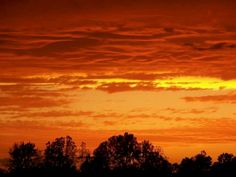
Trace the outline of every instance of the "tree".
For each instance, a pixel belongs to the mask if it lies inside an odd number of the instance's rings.
[[[85,142],[81,142],[81,144],[78,150],[78,161],[77,165],[79,169],[83,163],[87,160],[90,159],[90,153],[86,146],[86,143]]]
[[[7,176],[6,172],[2,169],[0,167],[0,177],[6,177]]]
[[[39,151],[36,149],[35,144],[29,142],[27,143],[21,142],[23,143],[18,144],[14,144],[12,148],[10,149],[9,153],[10,157],[9,164],[9,169],[11,173],[17,174],[28,173],[33,170],[39,165],[40,159]]]
[[[82,164],[81,169],[82,173],[86,176],[90,175],[93,176],[139,176],[141,175],[146,176],[157,175],[165,177],[171,173],[171,168],[170,164],[161,154],[159,150],[155,148],[152,144],[146,141],[139,143],[136,138],[133,134],[125,133],[124,135],[112,136],[108,140],[103,142],[94,150],[93,157],[86,161]]]
[[[139,160],[141,151],[139,143],[137,141],[136,137],[132,134],[125,133],[124,135],[113,136],[108,139],[109,140],[102,142],[94,151],[93,156],[94,157],[87,160],[82,164],[81,169],[82,173],[88,176],[88,175],[95,176],[109,176],[109,174],[114,173],[112,174],[123,175],[120,173],[126,173],[126,171],[130,171],[131,169],[136,168],[139,166]]]
[[[232,154],[226,153],[222,153],[222,154],[218,156],[218,163],[221,164],[228,164],[232,162],[234,158],[234,155]]]
[[[194,160],[196,168],[196,172],[200,174],[198,175],[207,174],[208,174],[210,170],[212,162],[212,158],[210,156],[209,157],[205,151],[202,151],[202,152],[194,157]]]
[[[95,159],[100,158],[98,159],[103,159],[104,162],[108,162],[106,163],[110,169],[121,168],[126,168],[131,167],[138,166],[140,150],[140,147],[136,139],[133,134],[131,134],[125,133],[124,135],[114,136],[108,139],[108,141],[101,143],[99,147],[94,151],[94,157]]]
[[[78,154],[79,159],[83,159],[82,160],[86,159],[86,157],[90,156],[89,150],[87,149],[86,144],[85,142],[81,142],[81,144],[78,150],[79,152],[79,156]]]
[[[206,152],[204,151],[201,152],[201,153],[191,158],[184,158],[181,162],[180,167],[179,165],[179,170],[178,175],[180,176],[187,177],[191,176],[195,177],[202,177],[209,176],[211,166],[212,162],[211,160],[212,160],[210,156],[207,156]]]
[[[179,166],[178,173],[177,172],[178,176],[186,177],[190,177],[189,176],[193,175],[193,173],[195,169],[194,170],[195,166],[194,161],[192,158],[185,157],[187,158],[184,158],[181,162]]]
[[[72,139],[71,137],[68,136],[64,137],[56,138],[55,141],[51,142],[49,142],[46,144],[46,148],[44,154],[45,158],[44,161],[45,167],[49,169],[60,170],[66,171],[75,170],[76,164],[76,147],[75,143]]]
[[[236,176],[236,157],[232,154],[227,153],[223,153],[218,156],[218,161],[213,164],[212,171],[212,176],[217,177],[223,176],[232,177]]]
[[[149,141],[143,141],[141,144],[141,157],[140,166],[143,173],[144,171],[145,176],[162,176],[160,177],[170,176],[171,174],[172,168],[171,170],[171,165],[161,153],[160,149],[155,148]]]

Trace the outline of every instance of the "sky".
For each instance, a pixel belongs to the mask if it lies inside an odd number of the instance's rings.
[[[14,142],[29,141],[34,142],[40,149],[44,148],[47,141],[62,136],[70,135],[78,144],[84,140],[91,151],[110,136],[127,132],[134,133],[140,141],[146,139],[150,140],[155,146],[160,147],[169,160],[173,162],[179,162],[184,156],[192,156],[204,150],[215,159],[222,152],[236,153],[236,15],[235,11],[236,1],[230,0],[175,0],[128,0],[124,1],[113,0],[0,0],[0,135],[0,157],[7,157],[9,148]]]

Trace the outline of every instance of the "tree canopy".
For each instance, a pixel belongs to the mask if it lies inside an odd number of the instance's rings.
[[[77,149],[75,143],[70,136],[68,136],[64,137],[56,138],[55,141],[51,142],[49,142],[46,144],[46,148],[44,152],[44,164],[46,168],[50,169],[59,170],[64,170],[62,171],[69,170],[74,170],[76,166],[76,153]]]
[[[171,170],[170,163],[166,160],[164,156],[161,155],[160,151],[147,141],[139,143],[136,137],[132,134],[126,133],[123,135],[113,136],[106,141],[102,142],[94,151],[93,155],[93,159],[86,163],[85,171],[90,169],[91,175],[99,172],[103,175],[113,172],[124,175],[125,174],[130,176],[137,172],[140,174],[149,173],[149,175],[155,172],[157,176],[159,174],[163,176],[167,176],[171,174]]]
[[[29,142],[27,143],[21,142],[23,143],[15,144],[13,146],[9,152],[10,157],[9,162],[9,169],[12,173],[17,174],[24,174],[28,172],[32,171],[39,166],[40,160],[40,155],[38,150],[36,149],[35,144]]]
[[[201,177],[236,177],[236,158],[233,154],[227,153],[220,154],[216,162],[212,163],[212,158],[204,151],[192,157],[186,157],[178,164],[171,164],[161,151],[161,149],[156,147],[148,141],[146,140],[139,142],[133,134],[125,133],[122,135],[112,136],[105,141],[101,142],[91,155],[83,141],[77,150],[76,144],[70,136],[56,138],[54,141],[46,143],[46,147],[42,154],[33,143],[28,142],[16,143],[10,149],[9,154],[8,173],[0,169],[0,176],[3,177],[9,176],[18,177],[42,177],[40,176],[49,177],[53,176],[60,177],[74,177],[78,176],[85,177],[127,177],[125,176],[134,177]]]

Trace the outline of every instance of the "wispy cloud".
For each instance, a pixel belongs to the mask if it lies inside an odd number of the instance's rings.
[[[199,143],[222,143],[235,143],[235,125],[233,108],[236,102],[235,96],[236,84],[236,26],[235,1],[203,0],[191,2],[184,0],[175,1],[149,0],[128,0],[124,1],[114,0],[60,0],[56,1],[44,0],[1,0],[0,11],[0,115],[0,123],[1,131],[0,135],[11,142],[21,139],[27,139],[25,132],[34,132],[28,136],[33,140],[40,141],[50,135],[50,137],[65,134],[70,134],[87,138],[94,148],[97,142],[113,134],[129,130],[146,139],[167,143],[184,142],[190,144]]]
[[[229,93],[231,94],[217,95],[212,95],[202,96],[190,97],[192,96],[188,97],[187,97],[182,98],[188,102],[197,102],[195,101],[202,102],[208,102],[225,103],[231,103],[235,104],[236,102],[236,94],[234,93]]]

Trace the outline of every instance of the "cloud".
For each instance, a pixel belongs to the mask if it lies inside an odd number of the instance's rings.
[[[60,74],[65,73],[69,75],[78,72],[88,75],[92,73],[98,76],[103,72],[108,78],[115,75],[128,78],[152,79],[158,75],[152,74],[156,72],[164,72],[161,77],[174,76],[196,76],[220,78],[224,80],[235,79],[235,52],[234,47],[236,43],[236,35],[227,29],[212,25],[197,25],[193,28],[185,24],[180,25],[164,23],[158,25],[151,19],[155,17],[140,17],[141,22],[134,22],[130,20],[124,21],[121,18],[116,21],[111,19],[102,21],[97,19],[91,22],[83,23],[78,18],[79,24],[72,24],[63,28],[53,28],[48,26],[43,30],[29,26],[29,33],[25,34],[23,29],[18,28],[12,31],[1,29],[0,34],[3,39],[0,49],[1,53],[0,58],[1,60],[0,65],[5,73],[11,74],[18,73],[22,75],[28,75],[44,73],[56,73]],[[142,78],[141,73],[145,73],[147,78]],[[166,19],[167,23],[170,20]],[[207,70],[204,68],[211,68]]]
[[[108,84],[102,84],[102,85],[97,87],[98,90],[108,91],[106,92],[110,93],[121,92],[128,91],[143,90],[148,91],[152,91],[156,89],[154,88],[152,83],[146,84],[148,83],[143,84],[141,83],[135,84],[137,83],[112,83]]]
[[[37,120],[39,121],[33,120],[11,120],[7,121],[0,121],[0,127],[2,127],[14,129],[20,128],[21,129],[30,129],[28,130],[37,129],[48,129],[48,130],[53,127],[55,129],[65,129],[82,128],[87,128],[87,125],[81,121],[73,121],[75,120],[69,121],[50,121],[46,123],[48,124],[44,124],[43,121]]]
[[[0,94],[1,92],[0,101],[0,107],[3,109],[8,110],[22,110],[34,108],[60,107],[69,104],[71,101],[70,102],[67,96],[69,96],[63,92],[60,91],[60,88],[53,88],[52,90],[52,85],[49,85],[40,83],[39,84],[37,79],[28,81],[23,79],[24,84],[19,82],[23,80],[15,78],[19,83],[19,84],[9,82],[9,85],[6,81],[6,83],[1,83],[0,86]]]
[[[104,125],[107,126],[111,126],[116,125],[116,122],[110,121],[104,121]]]
[[[170,108],[166,108],[165,110],[172,113],[173,114],[201,114],[212,113],[217,111],[217,108],[211,107],[207,107],[209,108],[201,109],[194,109],[196,108],[185,110],[187,109],[182,109]]]
[[[124,116],[124,115],[119,113],[113,112],[109,112],[107,113],[95,113],[90,117],[92,117],[96,120],[101,119],[106,119],[109,118],[107,119],[114,118],[120,118]]]
[[[10,0],[1,0],[0,11],[0,113],[0,139],[6,140],[1,142],[0,154],[7,154],[7,149],[14,142],[26,140],[36,142],[43,150],[45,142],[59,136],[71,135],[77,142],[86,141],[92,150],[102,141],[112,135],[123,133],[128,130],[138,136],[139,139],[148,139],[156,144],[169,144],[172,149],[178,149],[181,143],[195,148],[201,144],[217,143],[221,146],[228,144],[235,144],[236,139],[233,107],[236,102],[234,90],[236,89],[236,24],[235,1],[207,0],[194,1],[182,0],[173,1],[167,0],[128,0],[124,1],[116,0]]]
[[[67,104],[68,102],[67,100],[59,99],[53,99],[41,97],[36,96],[34,97],[24,97],[18,96],[10,97],[10,98],[7,96],[3,96],[1,97],[0,98],[0,103],[1,101],[0,107],[5,106],[18,106],[24,108],[32,108],[49,107],[62,106],[63,104]]]
[[[140,139],[148,139],[153,142],[158,143],[169,143],[173,142],[178,143],[192,144],[205,143],[231,143],[235,142],[236,137],[235,130],[235,120],[223,118],[219,119],[207,119],[207,118],[200,121],[203,123],[196,127],[188,126],[178,127],[164,128],[148,129],[144,129],[138,130],[132,129],[128,130],[133,133]],[[80,135],[86,133],[86,136],[91,136],[93,141],[99,143],[93,135],[96,134],[100,137],[100,136],[105,134],[105,138],[118,133],[122,133],[126,130],[108,130],[104,129],[100,130],[92,130],[88,129],[88,125],[80,121],[59,121],[49,122],[46,126],[43,122],[37,121],[24,121],[19,120],[13,121],[0,122],[0,127],[5,130],[7,129],[15,132],[19,132],[22,130],[26,131],[57,130],[62,132],[66,132],[68,130],[76,130],[81,129]],[[104,125],[113,126],[118,123],[114,121],[104,121],[103,123]],[[1,135],[5,136],[8,134],[5,133]],[[36,137],[36,134],[32,135]]]
[[[230,43],[232,44],[225,42],[217,42],[219,43],[211,44],[203,44],[203,46],[200,45],[202,44],[198,45],[193,44],[189,43],[184,44],[187,46],[192,46],[194,50],[195,49],[201,51],[221,50],[226,49],[232,49],[236,47],[235,43]]]
[[[228,103],[235,104],[236,102],[236,96],[233,92],[233,94],[217,95],[213,95],[201,96],[191,97],[193,96],[184,97],[183,99],[188,102],[197,102],[195,101],[202,102],[207,102],[224,103]]]
[[[69,37],[69,39],[62,41],[64,40],[52,42],[48,44],[41,46],[39,46],[43,44],[41,44],[39,42],[38,46],[33,47],[35,48],[27,47],[29,48],[17,48],[19,49],[11,48],[13,49],[7,48],[0,48],[0,50],[7,52],[11,52],[14,54],[22,55],[39,56],[48,56],[48,57],[52,56],[56,57],[55,56],[61,55],[65,52],[77,51],[83,49],[96,46],[100,44],[100,43],[98,40],[86,38],[78,38],[70,39]]]
[[[49,118],[58,119],[58,118],[63,120],[64,118],[69,117],[79,117],[77,118],[84,117],[89,117],[93,115],[93,112],[89,111],[80,111],[62,110],[57,110],[43,111],[31,112],[28,110],[29,111],[19,112],[16,115],[13,115],[10,117],[15,118],[34,118],[32,119],[41,118]],[[8,108],[5,108],[5,110],[9,110],[9,106]],[[15,109],[17,110],[19,111],[19,109]]]
[[[223,119],[203,119],[202,125],[198,127],[185,126],[185,127],[174,128],[146,130],[133,131],[141,138],[146,138],[152,141],[161,143],[162,142],[169,142],[193,144],[194,143],[198,144],[199,143],[231,143],[235,142],[236,136],[234,129],[235,129],[235,120],[222,118]]]

